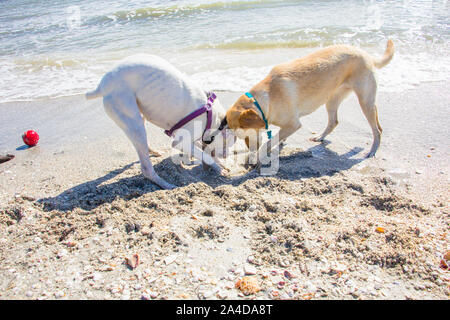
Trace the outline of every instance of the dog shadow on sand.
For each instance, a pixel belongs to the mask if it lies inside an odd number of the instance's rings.
[[[174,163],[170,157],[165,158],[154,166],[160,176],[170,182],[180,187],[202,182],[213,188],[223,185],[237,186],[247,181],[260,178],[269,177],[293,181],[305,178],[316,178],[324,176],[331,176],[339,172],[349,169],[364,160],[364,157],[353,158],[364,149],[356,147],[344,154],[340,155],[327,148],[328,140],[306,150],[286,148],[280,153],[278,170],[270,176],[265,176],[254,170],[250,171],[238,176],[220,176],[208,170],[204,171],[202,165],[195,165],[187,167]],[[152,183],[141,174],[139,162],[135,161],[94,180],[83,183],[66,190],[55,197],[39,199],[45,211],[57,210],[62,211],[70,211],[76,208],[91,210],[106,203],[110,203],[119,198],[127,200],[131,200],[146,194],[161,190],[158,186]],[[133,176],[120,177],[131,173]],[[291,150],[286,153],[286,149]]]

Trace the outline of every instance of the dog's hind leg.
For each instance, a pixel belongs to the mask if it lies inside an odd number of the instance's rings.
[[[359,101],[361,107],[363,112],[371,127],[373,135],[373,143],[371,149],[367,155],[367,157],[374,157],[380,145],[382,129],[379,123],[377,107],[375,103],[376,94],[377,88],[376,80],[373,73],[368,73],[363,80],[358,82],[354,89]]]
[[[158,176],[151,163],[149,157],[149,148],[147,142],[147,138],[144,124],[144,120],[141,115],[135,98],[133,94],[126,92],[120,92],[113,95],[105,96],[103,100],[105,110],[109,117],[122,129],[133,144],[138,154],[140,161],[143,175],[151,181],[164,189],[172,189],[176,187]]]
[[[311,138],[310,140],[315,142],[319,142],[324,140],[326,136],[330,134],[335,128],[338,124],[337,113],[338,108],[341,103],[348,95],[352,90],[347,87],[340,87],[335,94],[330,98],[326,104],[326,107],[328,115],[328,124],[325,130],[320,136]]]

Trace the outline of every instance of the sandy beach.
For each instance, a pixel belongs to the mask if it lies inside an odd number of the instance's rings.
[[[327,120],[325,107],[302,119],[303,128],[289,138],[280,158],[280,168],[274,176],[261,176],[256,172],[219,176],[203,170],[201,165],[181,166],[171,162],[170,141],[159,128],[147,123],[149,146],[162,154],[151,159],[159,175],[180,188],[169,191],[161,190],[142,176],[136,153],[123,133],[105,114],[100,100],[86,101],[82,95],[26,102],[0,103],[0,154],[12,153],[16,158],[0,165],[0,299],[449,299],[449,268],[445,264],[449,256],[449,143],[448,114],[450,97],[449,82],[429,82],[398,93],[378,92],[378,110],[383,133],[381,146],[375,159],[364,159],[372,141],[371,131],[353,94],[339,108],[339,125],[322,145],[308,140],[325,128]],[[31,128],[40,134],[40,143],[31,149],[23,145],[21,134]],[[217,92],[223,106],[229,107],[240,94],[230,92]],[[253,277],[254,292],[245,292],[235,284],[244,277]]]

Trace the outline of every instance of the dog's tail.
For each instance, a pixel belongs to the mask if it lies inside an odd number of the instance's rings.
[[[394,45],[393,41],[389,39],[387,43],[387,47],[383,56],[384,57],[378,58],[380,59],[374,58],[373,57],[373,62],[375,67],[379,69],[383,67],[389,63],[392,59],[394,54]]]
[[[87,92],[85,95],[85,98],[89,100],[92,99],[98,98],[98,97],[102,96],[101,90],[101,86],[100,86],[95,89],[95,90]]]

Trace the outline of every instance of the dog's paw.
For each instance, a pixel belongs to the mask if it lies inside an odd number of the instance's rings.
[[[158,181],[158,183],[155,182],[155,184],[156,184],[161,188],[165,190],[171,190],[176,188],[178,187],[165,181]]]
[[[370,152],[365,156],[367,157],[364,157],[369,159],[370,158],[374,158],[375,156],[375,152]]]
[[[226,173],[232,172],[231,171],[229,168],[223,167],[222,166],[220,175],[224,175]]]
[[[259,161],[255,164],[252,164],[246,163],[244,166],[245,169],[250,172],[251,171],[257,171],[259,174],[262,166],[260,162]]]
[[[223,176],[224,174],[224,170],[221,168],[214,168],[212,169],[214,173],[220,176]]]
[[[178,187],[175,185],[173,185],[169,183],[166,183],[168,184],[164,186],[163,189],[168,190],[172,190]]]
[[[203,170],[207,171],[211,170],[216,173],[216,174],[221,175],[223,174],[223,170],[218,164],[214,163],[210,165],[204,162],[202,163],[203,169]]]
[[[317,142],[323,142],[324,139],[322,137],[318,136],[319,137],[314,137],[310,138],[310,141]]]

